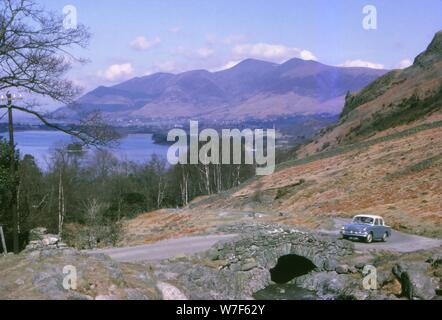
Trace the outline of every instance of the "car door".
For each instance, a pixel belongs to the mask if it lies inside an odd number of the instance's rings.
[[[381,234],[381,238],[384,234],[384,233],[388,231],[388,229],[385,225],[385,223],[383,219],[380,220],[381,227],[381,229],[380,227],[382,233]]]
[[[380,219],[375,219],[374,228],[374,236],[377,240],[378,239],[382,238],[383,232],[383,226],[382,228]]]

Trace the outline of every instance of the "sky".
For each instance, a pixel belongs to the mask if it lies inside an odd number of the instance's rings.
[[[143,76],[158,72],[178,73],[189,70],[204,69],[211,71],[226,69],[246,58],[253,58],[281,63],[291,58],[313,59],[329,65],[352,66],[364,66],[389,69],[407,67],[415,56],[424,50],[436,32],[442,29],[442,0],[225,0],[39,0],[40,5],[61,14],[66,6],[75,7],[77,22],[88,26],[93,36],[89,47],[84,50],[75,50],[76,54],[89,60],[85,65],[75,65],[69,76],[87,91],[101,85],[109,86],[136,76]],[[374,7],[376,11],[376,23],[372,20]],[[370,6],[370,11],[364,13],[365,6]],[[370,14],[369,29],[366,24]]]

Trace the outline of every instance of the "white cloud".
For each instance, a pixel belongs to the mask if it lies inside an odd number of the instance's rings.
[[[266,60],[280,63],[292,58],[300,58],[306,60],[315,60],[317,59],[311,51],[296,48],[292,48],[282,45],[277,44],[259,43],[254,44],[245,44],[237,45],[233,48],[232,52],[235,57],[242,59],[247,58],[251,58],[262,59]]]
[[[223,65],[218,67],[212,68],[209,70],[212,72],[216,72],[226,70],[231,68],[235,66],[241,62],[242,61],[238,61],[234,60],[236,61],[230,61]]]
[[[360,67],[376,69],[385,69],[385,66],[382,64],[374,63],[369,61],[359,60],[361,59],[358,59],[354,60],[347,60],[342,64],[338,66],[345,67]]]
[[[130,48],[140,51],[146,51],[158,45],[161,41],[162,40],[158,37],[154,38],[155,39],[147,40],[144,36],[140,36],[136,38],[130,43]]]
[[[218,40],[217,36],[214,34],[210,33],[205,36],[205,41],[209,46],[213,46],[213,45],[217,44]]]
[[[184,69],[175,62],[173,61],[162,61],[164,62],[159,62],[152,65],[144,74],[145,76],[160,72],[171,73],[178,73],[184,71]]]
[[[131,63],[125,63],[121,64],[114,64],[110,66],[104,71],[99,71],[98,74],[99,77],[104,79],[108,81],[121,81],[129,78],[133,76],[134,72]]]
[[[175,26],[171,28],[168,30],[172,33],[179,33],[181,31],[181,27],[177,26]]]
[[[413,63],[413,61],[409,59],[404,59],[399,63],[398,68],[403,69],[410,67]]]
[[[222,40],[223,44],[229,45],[237,43],[244,41],[245,41],[246,37],[245,35],[241,34],[232,34],[227,36]]]
[[[197,55],[202,58],[207,58],[213,55],[214,54],[214,50],[209,48],[201,48],[197,50]]]
[[[313,54],[313,53],[307,50],[301,50],[299,54],[299,58],[303,59],[304,60],[317,60],[317,59]]]

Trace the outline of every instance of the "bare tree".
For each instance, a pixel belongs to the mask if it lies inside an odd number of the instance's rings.
[[[85,61],[69,53],[69,49],[73,46],[87,47],[90,36],[86,28],[80,24],[75,28],[63,28],[63,16],[48,12],[39,6],[32,0],[0,0],[0,90],[6,90],[10,88],[23,88],[35,93],[50,97],[56,100],[67,102],[72,101],[79,92],[71,81],[62,78],[71,67],[73,61]]]
[[[186,207],[188,205],[189,201],[189,173],[185,166],[181,165],[179,165],[181,169],[182,173],[182,178],[180,184],[181,195],[182,203],[183,207]]]
[[[47,11],[37,4],[37,0],[0,0],[0,91],[16,90],[22,92],[27,92],[33,95],[48,97],[64,104],[71,104],[81,90],[65,77],[66,73],[70,70],[74,62],[85,62],[85,60],[75,56],[69,52],[75,47],[85,48],[88,44],[90,35],[86,27],[80,24],[73,28],[63,28],[63,16]],[[49,122],[47,117],[40,112],[33,110],[32,106],[20,107],[13,103],[13,97],[7,94],[8,105],[0,105],[0,109],[7,109],[9,124],[10,155],[14,155],[13,124],[12,111],[16,110],[33,115],[46,125],[76,137],[86,144],[95,145],[103,144],[116,137],[110,127],[103,123],[99,114],[93,114],[76,124],[68,127]],[[13,218],[13,245],[15,254],[19,251],[18,221],[16,203],[17,190],[14,186],[11,191],[11,210]],[[11,161],[10,176],[16,177],[16,169],[13,161]]]

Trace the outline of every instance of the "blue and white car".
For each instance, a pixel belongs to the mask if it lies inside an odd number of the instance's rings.
[[[383,218],[379,216],[369,215],[358,215],[353,218],[352,223],[343,226],[341,230],[341,234],[344,239],[359,240],[363,240],[368,243],[371,243],[376,240],[385,242],[391,235],[391,228],[385,225]]]

